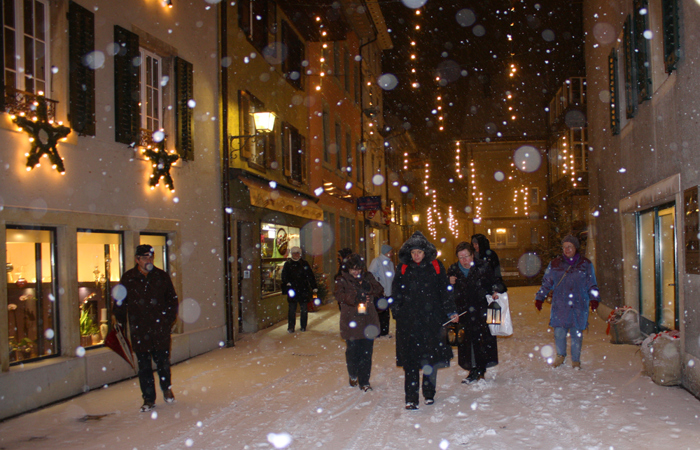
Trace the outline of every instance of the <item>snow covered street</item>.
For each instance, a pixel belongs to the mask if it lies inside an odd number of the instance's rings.
[[[338,336],[338,307],[333,303],[310,315],[308,332],[286,333],[286,322],[245,337],[232,348],[217,350],[173,366],[173,390],[178,402],[166,405],[159,396],[154,413],[140,413],[141,398],[136,378],[0,423],[0,448],[9,450],[49,448],[112,449],[311,449],[315,448],[336,449],[634,449],[657,448],[692,449],[700,448],[700,401],[681,388],[658,386],[641,373],[639,346],[609,344],[604,319],[592,316],[590,330],[584,334],[581,371],[573,370],[569,360],[559,369],[548,368],[544,358],[553,352],[553,336],[548,327],[549,304],[539,314],[533,306],[535,286],[509,289],[515,335],[499,339],[499,365],[486,371],[486,379],[474,385],[460,384],[467,373],[456,365],[439,371],[436,403],[429,406],[421,402],[419,411],[404,410],[403,373],[394,363],[394,338],[375,340],[371,393],[349,387],[344,357],[345,343]]]

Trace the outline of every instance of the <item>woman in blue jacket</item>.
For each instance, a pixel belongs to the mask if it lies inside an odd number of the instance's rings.
[[[582,333],[588,326],[588,314],[589,306],[594,312],[599,304],[599,293],[592,262],[579,253],[580,246],[578,238],[568,235],[562,241],[563,254],[551,261],[544,275],[541,287],[536,294],[535,305],[538,311],[542,310],[543,303],[549,292],[553,292],[552,298],[551,313],[549,325],[554,328],[555,343],[557,355],[552,363],[553,368],[563,364],[566,358],[567,334],[571,336],[571,352],[572,366],[576,369],[581,369],[580,358],[582,343]]]

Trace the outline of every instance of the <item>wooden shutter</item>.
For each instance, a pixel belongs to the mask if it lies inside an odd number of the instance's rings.
[[[115,141],[134,146],[139,144],[140,126],[141,121],[139,103],[140,99],[139,72],[139,67],[135,64],[140,56],[139,51],[139,41],[137,35],[119,26],[114,26],[115,42],[119,48],[114,57],[115,75],[115,101],[114,105],[115,115]]]
[[[251,130],[250,123],[250,97],[248,93],[241,90],[239,93],[239,136],[249,136],[254,134],[255,130]],[[251,155],[249,142],[249,138],[243,137],[239,139],[238,145],[240,149],[241,157],[250,159]]]
[[[292,173],[291,166],[292,153],[294,148],[292,134],[292,129],[289,125],[285,123],[283,127],[283,143],[282,147],[283,155],[283,172],[286,177],[291,177]]]
[[[268,9],[267,0],[257,0],[252,3],[253,15],[254,19],[251,25],[252,33],[252,42],[255,48],[262,53],[262,51],[268,46]],[[258,21],[257,16],[262,19]]]
[[[631,16],[628,15],[623,27],[623,45],[625,60],[625,88],[626,118],[632,118],[636,115],[637,109],[637,88],[636,63],[634,45],[634,28]]]
[[[193,65],[177,56],[175,59],[175,86],[176,108],[175,115],[177,139],[176,142],[176,149],[178,153],[183,160],[194,160],[193,129],[193,112],[187,103],[194,97],[193,88]]]
[[[676,67],[681,55],[679,16],[678,0],[662,0],[664,44],[664,59],[666,72],[671,73]]]
[[[649,25],[648,12],[642,15],[641,11],[649,11],[648,0],[634,0],[634,44],[636,52],[635,58],[636,62],[636,70],[638,86],[637,91],[639,104],[652,98],[652,80],[649,41],[644,35],[645,31],[649,30]]]
[[[86,64],[85,57],[95,50],[94,24],[94,13],[76,3],[71,1],[69,5],[68,19],[69,23],[69,118],[71,127],[81,135],[95,136],[96,131],[95,110],[95,70]]]
[[[609,76],[610,110],[610,125],[613,136],[620,133],[620,110],[618,96],[619,96],[618,89],[618,66],[617,49],[613,48],[608,59]]]

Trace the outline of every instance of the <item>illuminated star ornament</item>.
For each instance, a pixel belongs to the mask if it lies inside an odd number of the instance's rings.
[[[171,190],[169,191],[174,192],[174,185],[173,180],[170,174],[171,166],[175,165],[176,161],[180,158],[176,153],[170,153],[165,150],[165,138],[157,144],[157,152],[150,148],[144,148],[142,151],[145,156],[152,162],[153,172],[150,176],[149,184],[152,190],[159,185],[161,179],[164,179],[166,186]]]
[[[48,111],[46,101],[44,95],[38,95],[34,104],[36,111],[36,116],[29,120],[24,114],[12,119],[14,123],[18,126],[20,131],[24,131],[28,134],[31,145],[30,151],[26,153],[27,159],[27,170],[31,170],[35,167],[40,165],[40,158],[43,156],[48,157],[51,162],[54,169],[58,170],[61,174],[65,174],[65,169],[63,163],[63,158],[59,155],[56,147],[59,140],[63,139],[71,132],[70,128],[59,124],[55,125],[48,118]]]

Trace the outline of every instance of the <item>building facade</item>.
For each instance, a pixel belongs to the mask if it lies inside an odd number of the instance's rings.
[[[218,347],[225,337],[222,248],[218,111],[217,13],[215,7],[165,7],[161,3],[132,0],[114,2],[54,0],[3,1],[3,101],[0,116],[0,142],[3,148],[0,182],[0,258],[6,263],[6,276],[0,279],[0,410],[1,419],[134,375],[132,368],[101,344],[110,327],[112,291],[124,272],[134,266],[134,247],[147,242],[156,248],[156,265],[170,273],[180,300],[180,314],[173,336],[172,361],[177,362]]]
[[[586,42],[586,59],[588,91],[596,101],[588,101],[591,237],[594,247],[593,255],[603,303],[611,307],[629,306],[639,311],[642,331],[648,333],[664,330],[679,330],[681,343],[683,386],[696,395],[700,395],[700,369],[697,363],[700,353],[700,315],[696,293],[700,287],[700,272],[697,260],[697,192],[700,181],[696,168],[700,161],[695,150],[700,144],[697,136],[698,70],[695,63],[700,55],[693,41],[700,18],[696,2],[685,0],[616,1],[609,2],[595,1],[584,2],[584,27],[589,37]]]

